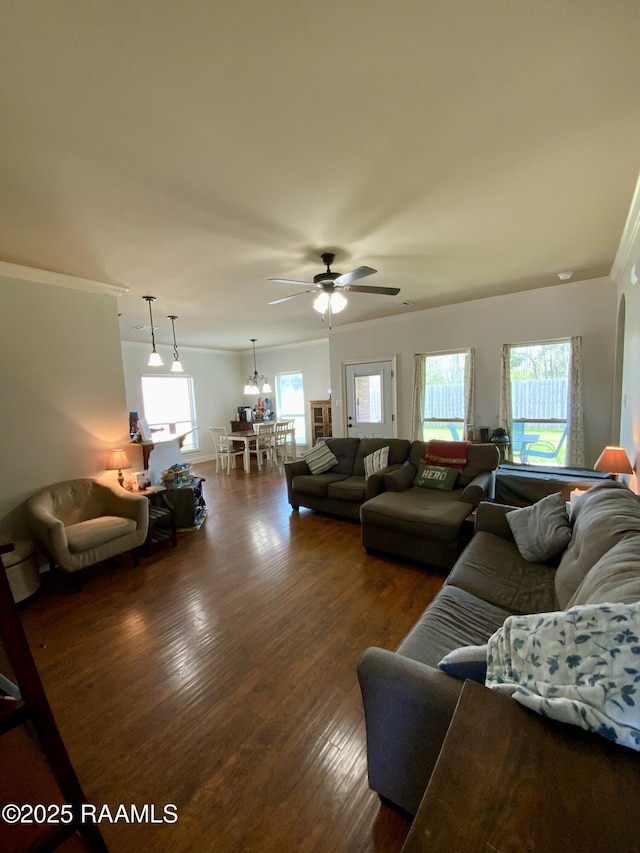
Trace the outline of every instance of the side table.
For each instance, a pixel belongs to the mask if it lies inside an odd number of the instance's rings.
[[[532,851],[579,851],[585,853],[640,850],[640,826],[638,822],[638,804],[640,800],[640,754],[630,749],[616,745],[600,735],[543,717],[507,697],[474,682],[466,680],[435,768],[401,853],[460,853]]]
[[[149,526],[145,546],[146,553],[150,556],[152,543],[156,543],[171,540],[172,547],[177,547],[177,530],[174,507],[168,502],[167,489],[163,486],[155,486],[139,492],[148,498],[149,504]]]

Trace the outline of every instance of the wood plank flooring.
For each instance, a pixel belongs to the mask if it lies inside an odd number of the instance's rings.
[[[63,574],[47,580],[39,597],[24,607],[23,620],[49,699],[88,799],[95,804],[154,804],[159,816],[165,803],[177,805],[178,821],[173,824],[100,824],[111,851],[214,851],[218,853],[399,852],[409,828],[409,819],[382,805],[367,786],[364,719],[355,669],[359,656],[369,644],[394,648],[441,586],[443,578],[417,566],[365,554],[358,524],[289,508],[282,469],[216,475],[212,462],[195,467],[203,477],[208,516],[199,531],[179,533],[178,548],[159,547],[136,568],[126,555],[117,559],[110,570],[101,565],[90,571],[79,594]]]

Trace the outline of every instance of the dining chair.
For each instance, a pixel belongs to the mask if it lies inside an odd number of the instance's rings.
[[[213,439],[216,465],[216,475],[219,471],[221,466],[226,464],[227,474],[230,474],[232,458],[234,463],[234,469],[236,462],[236,457],[243,455],[243,448],[238,446],[238,441],[234,444],[225,427],[218,428],[209,427]]]
[[[289,421],[282,421],[275,424],[275,460],[277,465],[280,456],[284,462],[289,458]]]
[[[273,466],[276,464],[275,453],[275,423],[258,422],[254,424],[253,428],[256,435],[255,445],[250,448],[250,453],[256,455],[259,469],[261,471],[263,458],[269,460]]]

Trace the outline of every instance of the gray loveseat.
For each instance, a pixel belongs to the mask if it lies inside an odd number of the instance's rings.
[[[382,491],[384,484],[384,475],[398,469],[409,457],[410,442],[404,439],[386,438],[324,438],[325,443],[339,460],[328,472],[312,475],[306,462],[302,459],[284,463],[289,503],[296,511],[302,506],[335,515],[358,520],[361,503]],[[365,479],[364,458],[384,446],[389,446],[388,467]]]
[[[378,551],[450,569],[469,537],[465,535],[464,522],[482,499],[494,497],[496,472],[501,458],[497,446],[490,444],[470,444],[467,448],[467,463],[458,475],[453,491],[444,491],[421,488],[413,485],[427,442],[416,441],[411,444],[408,460],[399,468],[384,474],[384,489],[363,504],[360,511],[362,527],[362,543],[368,551]]]
[[[414,814],[417,810],[445,736],[463,682],[439,670],[438,662],[453,649],[467,645],[483,645],[510,615],[558,611],[574,605],[606,603],[632,603],[640,601],[640,504],[637,497],[620,483],[609,481],[594,486],[574,505],[570,543],[560,557],[549,563],[527,562],[520,554],[505,516],[513,507],[482,502],[477,509],[475,535],[456,563],[440,591],[395,652],[369,647],[357,665],[366,721],[369,784],[381,797]]]

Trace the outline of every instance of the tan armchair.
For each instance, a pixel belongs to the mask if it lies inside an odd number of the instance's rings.
[[[121,488],[104,484],[92,479],[76,479],[51,485],[34,494],[28,501],[27,510],[32,529],[40,545],[49,557],[52,570],[58,564],[65,572],[72,573],[131,549],[136,565],[137,557],[133,550],[145,542],[149,518],[147,498],[127,491]]]

